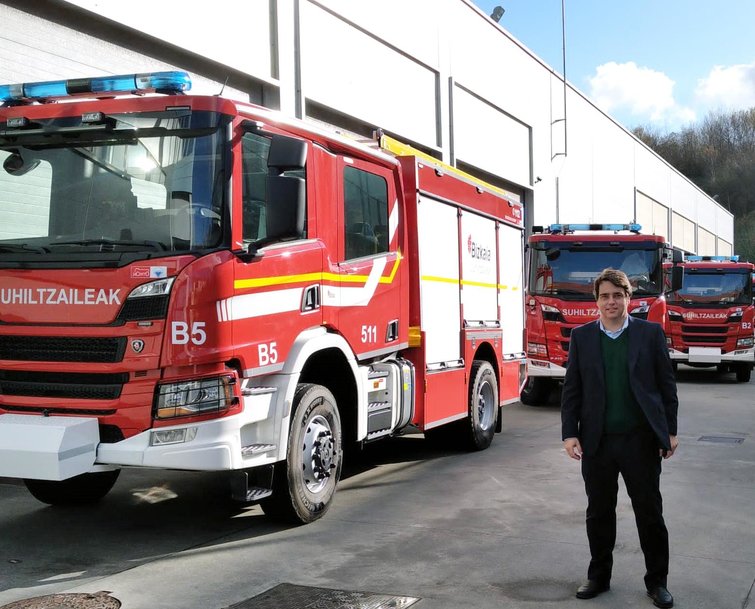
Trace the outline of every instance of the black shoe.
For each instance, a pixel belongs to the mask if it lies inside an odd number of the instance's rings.
[[[673,597],[665,586],[659,585],[647,590],[647,595],[653,599],[653,605],[662,609],[668,609],[674,606]]]
[[[583,599],[588,599],[593,598],[610,589],[609,583],[596,580],[588,580],[576,590],[576,598]]]

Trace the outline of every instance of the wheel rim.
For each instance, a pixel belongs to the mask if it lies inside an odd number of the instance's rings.
[[[488,429],[493,423],[495,415],[495,398],[492,385],[487,381],[483,381],[480,386],[477,394],[476,405],[479,424],[482,429]]]
[[[335,443],[330,424],[325,417],[318,415],[310,420],[304,435],[302,447],[302,466],[304,483],[308,491],[312,493],[317,493],[325,487],[337,465]]]

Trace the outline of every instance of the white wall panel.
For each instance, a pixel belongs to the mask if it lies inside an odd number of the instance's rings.
[[[268,0],[252,0],[245,2],[230,0],[215,0],[209,4],[197,4],[180,0],[130,0],[126,2],[91,0],[67,0],[67,2],[91,11],[155,37],[231,67],[257,76],[267,80],[271,80],[270,35],[270,4]]]
[[[409,139],[434,146],[437,140],[436,101],[436,73],[313,4],[305,3],[302,7],[303,16],[302,39],[302,88],[306,97],[377,126],[400,134]]]
[[[455,4],[457,0],[382,0],[378,3],[352,0],[317,0],[311,4],[318,4],[337,14],[347,21],[373,34],[384,42],[401,49],[404,53],[437,70],[442,62],[441,37],[445,29],[449,5]]]
[[[520,185],[530,185],[530,133],[527,127],[501,111],[459,87],[454,87],[453,112],[455,129],[454,148],[456,159],[497,175],[506,175],[508,180]]]
[[[0,38],[0,83],[30,82],[114,74],[126,74],[140,72],[176,70],[181,68],[59,25],[0,4],[0,22],[3,26],[3,34]],[[217,94],[223,83],[192,74],[192,93]],[[226,86],[223,94],[231,98],[248,100],[248,94]]]

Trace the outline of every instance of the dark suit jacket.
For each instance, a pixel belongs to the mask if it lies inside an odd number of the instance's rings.
[[[569,353],[561,404],[562,426],[562,439],[573,437],[579,438],[584,455],[590,456],[596,452],[603,433],[606,395],[603,363],[601,354],[599,321],[594,321],[574,329],[571,334]],[[677,417],[678,403],[674,371],[669,356],[664,333],[659,324],[630,317],[628,326],[625,330],[628,334],[628,359],[630,387],[650,426],[658,439],[659,447],[670,450],[670,435],[677,435]]]

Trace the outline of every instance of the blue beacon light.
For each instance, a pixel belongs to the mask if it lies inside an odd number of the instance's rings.
[[[13,102],[36,101],[82,95],[93,95],[143,93],[158,91],[168,93],[181,93],[191,89],[191,81],[187,72],[175,71],[168,72],[160,72],[73,79],[53,81],[0,85],[0,102]]]

